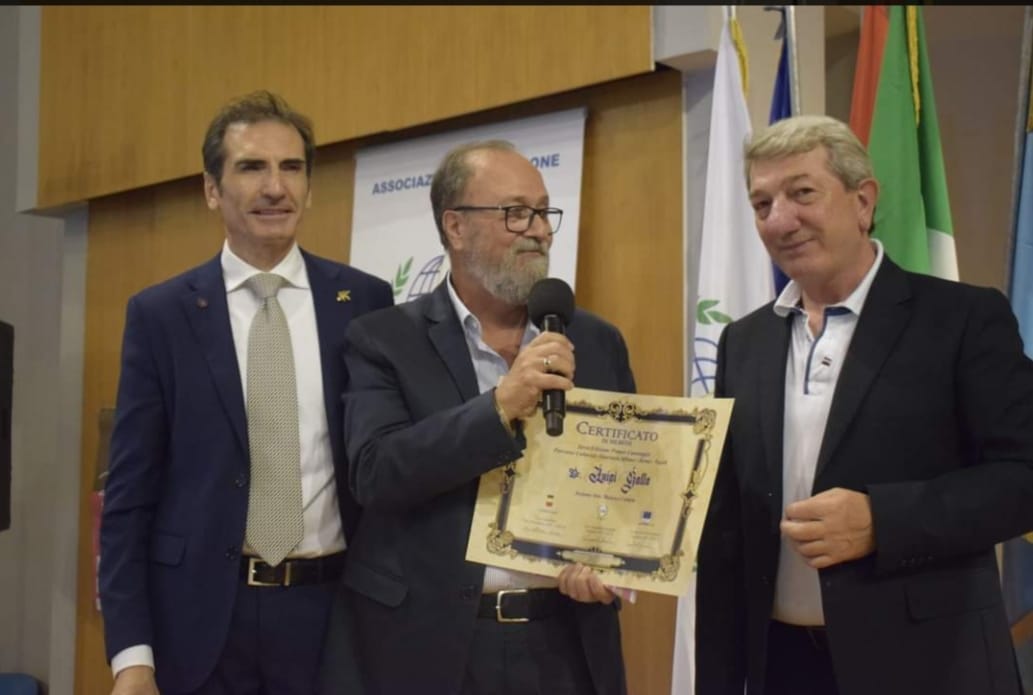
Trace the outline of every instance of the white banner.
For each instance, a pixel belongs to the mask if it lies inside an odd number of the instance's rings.
[[[432,291],[448,273],[448,259],[439,239],[429,198],[431,179],[441,159],[454,146],[474,140],[507,139],[540,170],[550,197],[550,205],[564,210],[561,227],[554,237],[550,257],[549,276],[560,278],[575,287],[585,115],[585,109],[579,109],[483,126],[360,150],[357,154],[350,261],[351,265],[383,278],[393,285],[396,303],[402,303]]]

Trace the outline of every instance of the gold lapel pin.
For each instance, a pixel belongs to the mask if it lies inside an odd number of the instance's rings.
[[[336,302],[346,302],[351,301],[350,290],[338,290],[336,297]]]

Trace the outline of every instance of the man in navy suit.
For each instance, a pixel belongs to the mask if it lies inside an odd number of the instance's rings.
[[[389,285],[367,274],[299,250],[295,237],[304,210],[309,204],[314,141],[310,122],[273,93],[256,92],[229,103],[212,120],[203,144],[204,191],[209,209],[219,211],[227,233],[221,253],[206,263],[133,296],[128,302],[117,403],[101,533],[100,589],[107,653],[115,675],[114,693],[310,694],[314,691],[328,613],[359,510],[347,489],[340,398],[347,382],[342,357],[345,329],[353,316],[394,303]],[[248,509],[254,470],[248,443],[265,434],[249,426],[248,380],[249,328],[267,304],[252,289],[254,275],[270,273],[279,289],[275,296],[286,322],[284,361],[293,362],[294,387],[273,391],[296,405],[297,444],[272,463],[292,476],[298,532],[279,553],[262,555],[254,548]]]
[[[462,145],[448,153],[432,179],[431,200],[441,240],[450,258],[451,272],[435,291],[414,301],[362,317],[349,325],[346,361],[351,379],[345,409],[350,485],[364,512],[350,549],[343,582],[352,589],[360,654],[370,689],[379,695],[489,694],[618,695],[626,690],[615,595],[586,566],[568,565],[558,578],[488,567],[464,559],[480,475],[521,457],[525,444],[520,420],[543,415],[535,409],[543,390],[583,387],[628,392],[635,389],[624,340],[614,326],[587,312],[576,310],[566,333],[540,332],[528,321],[527,300],[531,287],[546,275],[552,238],[563,212],[551,206],[540,172],[507,142],[493,141]]]
[[[1000,292],[903,271],[870,236],[879,190],[867,153],[845,124],[825,116],[801,116],[781,121],[758,133],[745,151],[747,181],[761,241],[791,281],[776,300],[728,326],[720,339],[716,395],[735,398],[734,412],[698,554],[696,693],[767,695],[1018,695],[1020,689],[993,546],[1033,528],[1033,366],[1026,357],[1008,303]]]

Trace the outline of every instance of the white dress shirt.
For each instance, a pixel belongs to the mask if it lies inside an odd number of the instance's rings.
[[[463,303],[454,289],[449,275],[447,287],[451,301],[464,330],[464,334],[478,382],[479,393],[483,393],[495,387],[501,377],[508,373],[509,367],[504,358],[484,342],[480,322]],[[558,586],[556,578],[491,566],[486,566],[482,593],[492,593],[501,590],[521,588],[554,588]],[[521,342],[521,349],[534,339],[541,331],[528,321]]]
[[[792,315],[791,341],[787,357],[784,402],[782,519],[788,504],[812,497],[817,462],[836,385],[866,297],[883,257],[883,249],[880,241],[872,240],[876,250],[875,261],[855,290],[841,303],[825,308],[823,326],[815,337],[810,330],[799,287],[791,280],[775,302],[774,312],[783,317]],[[824,626],[818,571],[810,567],[784,534],[781,541],[772,618],[793,625]]]
[[[284,259],[269,272],[280,275],[289,282],[278,291],[277,298],[287,319],[294,356],[297,392],[304,533],[302,540],[290,554],[289,558],[314,557],[342,551],[346,546],[340,515],[324,395],[320,349],[313,298],[304,259],[295,243]],[[224,243],[221,260],[231,328],[245,403],[247,390],[247,344],[251,321],[259,309],[260,301],[244,284],[250,277],[261,272],[241,259]],[[116,653],[111,663],[113,674],[133,664],[154,666],[153,651],[149,645],[134,645]],[[242,539],[245,555],[256,555],[247,545]]]

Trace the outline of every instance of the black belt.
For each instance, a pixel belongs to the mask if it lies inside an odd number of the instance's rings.
[[[241,566],[241,577],[250,586],[278,586],[282,587],[335,582],[340,579],[344,568],[345,552],[313,558],[288,559],[273,567],[258,558],[243,556]]]
[[[551,616],[570,606],[570,600],[555,589],[513,589],[482,595],[479,603],[478,618],[488,618],[503,622],[526,622]]]
[[[826,626],[805,626],[789,624],[776,620],[772,619],[771,622],[776,631],[780,631],[785,634],[807,635],[806,637],[816,649],[828,651],[828,640]]]

